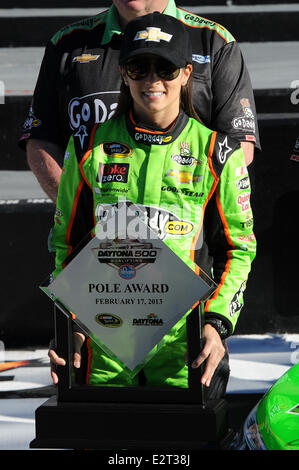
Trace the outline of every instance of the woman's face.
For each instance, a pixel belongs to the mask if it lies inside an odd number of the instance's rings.
[[[131,79],[123,68],[120,69],[125,83],[129,86],[131,95],[133,100],[133,106],[136,117],[145,123],[160,123],[160,127],[167,127],[176,118],[179,113],[180,107],[180,101],[181,87],[186,85],[192,70],[192,66],[188,65],[184,68],[180,69],[177,77],[172,80],[167,80],[160,77],[156,69],[160,69],[158,64],[162,61],[154,56],[148,56],[146,61],[152,65],[149,68],[149,72],[146,77],[140,80],[135,80]],[[144,60],[143,56],[140,60]]]

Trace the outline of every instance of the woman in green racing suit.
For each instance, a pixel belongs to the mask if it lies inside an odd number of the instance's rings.
[[[238,142],[228,136],[206,128],[194,111],[191,102],[192,49],[188,35],[182,23],[174,18],[156,12],[131,21],[125,30],[119,61],[123,81],[117,112],[109,121],[95,126],[91,135],[88,148],[82,149],[79,138],[74,136],[70,139],[65,156],[64,167],[59,189],[52,242],[56,251],[56,268],[53,274],[55,278],[72,257],[73,250],[87,233],[95,236],[95,226],[100,222],[103,212],[116,207],[122,197],[143,208],[151,225],[167,245],[197,274],[201,268],[214,279],[218,286],[211,298],[205,303],[204,346],[191,366],[197,368],[206,360],[201,380],[210,390],[209,398],[224,396],[229,375],[229,371],[225,339],[233,333],[243,302],[243,295],[256,249],[250,200],[250,183],[243,152]],[[187,387],[188,369],[185,362],[186,342],[185,315],[164,337],[156,353],[144,366],[141,374],[131,378],[120,365],[80,331],[75,331],[77,349],[74,356],[74,367],[80,367],[80,348],[83,342],[87,343],[88,351],[87,383],[130,386],[139,384]],[[52,364],[66,364],[51,347],[49,354]],[[53,368],[51,375],[55,384],[58,379]]]

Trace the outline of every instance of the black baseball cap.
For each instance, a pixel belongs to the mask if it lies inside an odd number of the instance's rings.
[[[150,54],[157,55],[173,63],[176,67],[181,68],[192,63],[192,46],[189,34],[182,22],[171,16],[159,13],[158,11],[150,14],[137,18],[129,22],[126,27],[123,36],[119,59],[119,64],[124,65],[128,60],[141,55]]]

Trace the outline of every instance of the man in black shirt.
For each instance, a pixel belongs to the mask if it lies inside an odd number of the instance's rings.
[[[247,165],[252,162],[255,144],[259,149],[259,141],[253,94],[249,76],[237,42],[225,28],[214,22],[176,7],[174,0],[113,0],[113,5],[107,10],[95,16],[65,27],[53,36],[47,45],[29,114],[25,121],[23,134],[20,139],[20,145],[27,150],[28,163],[45,192],[55,201],[66,147],[69,137],[73,134],[83,148],[88,141],[89,131],[94,123],[104,121],[110,118],[116,109],[121,79],[118,67],[118,58],[123,26],[132,19],[156,10],[177,18],[184,23],[190,33],[193,46],[193,85],[194,107],[206,126],[230,135],[241,141]]]

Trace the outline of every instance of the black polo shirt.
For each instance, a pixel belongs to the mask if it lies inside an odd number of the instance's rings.
[[[121,78],[118,67],[118,58],[122,34],[116,9],[113,5],[111,8],[93,17],[85,19],[65,27],[52,37],[46,48],[32,102],[19,143],[23,149],[28,139],[35,138],[55,143],[64,150],[72,133],[82,147],[86,145],[90,130],[95,123],[104,122],[112,116],[117,106]],[[176,7],[174,0],[169,0],[165,13],[176,17],[185,24],[190,33],[193,46],[193,102],[195,109],[205,125],[210,128],[230,135],[241,141],[252,141],[260,149],[254,98],[249,75],[238,44],[229,32],[219,24]]]

